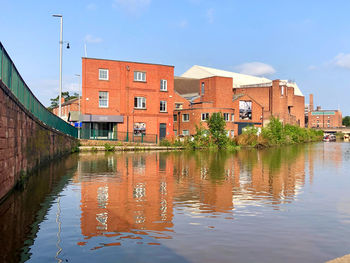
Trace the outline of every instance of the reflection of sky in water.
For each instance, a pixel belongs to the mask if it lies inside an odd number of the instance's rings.
[[[303,146],[296,146],[258,151],[250,150],[227,154],[207,153],[129,153],[106,155],[80,154],[78,171],[66,188],[62,191],[60,219],[62,223],[61,242],[62,251],[60,255],[69,261],[104,262],[146,262],[240,262],[321,262],[349,253],[350,241],[350,200],[348,171],[350,167],[346,156],[350,144],[311,144]],[[48,212],[41,226],[31,250],[33,262],[46,262],[55,251],[54,243],[56,232],[54,206]]]

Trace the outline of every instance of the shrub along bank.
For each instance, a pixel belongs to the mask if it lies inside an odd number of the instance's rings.
[[[196,127],[196,133],[194,136],[185,138],[182,141],[178,140],[172,142],[165,140],[161,141],[159,145],[170,146],[184,146],[189,149],[198,149],[202,148],[207,149],[218,149],[237,150],[240,146],[261,147],[267,147],[277,145],[282,145],[318,141],[322,140],[323,135],[322,131],[304,128],[288,124],[284,125],[280,122],[278,118],[271,118],[269,123],[266,127],[260,128],[252,127],[246,127],[242,134],[232,139],[227,137],[227,134],[225,129],[226,123],[221,113],[214,113],[207,122],[208,124],[208,129],[206,129],[202,126]]]

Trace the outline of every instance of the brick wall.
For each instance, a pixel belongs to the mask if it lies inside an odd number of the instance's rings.
[[[339,111],[330,110],[330,111],[325,110],[323,111],[315,111],[309,112],[308,117],[308,126],[312,128],[320,127],[321,128],[335,128],[342,127],[342,113]],[[316,113],[318,115],[313,115],[312,113]],[[329,112],[335,113],[333,114],[329,114]]]
[[[15,185],[22,175],[29,172],[44,162],[69,152],[76,143],[75,139],[54,130],[46,126],[38,120],[22,106],[5,85],[0,81],[0,199],[6,195]]]
[[[124,123],[118,123],[117,130],[120,132],[133,132],[133,123],[142,122],[146,123],[146,134],[159,134],[159,123],[166,123],[167,127],[167,137],[173,136],[173,123],[174,91],[174,67],[172,66],[132,62],[84,58],[82,61],[82,94],[81,109],[83,114],[102,115],[120,115],[124,116]],[[104,108],[99,107],[99,91],[108,91],[108,107]],[[134,109],[134,97],[146,97],[146,109]],[[134,71],[146,72],[146,82],[134,81]],[[99,69],[108,69],[108,80],[99,80]],[[160,91],[160,83],[161,79],[167,80],[167,91]],[[167,112],[160,112],[160,101],[167,101]]]

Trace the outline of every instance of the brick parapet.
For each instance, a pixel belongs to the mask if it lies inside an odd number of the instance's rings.
[[[23,106],[6,86],[0,80],[0,187],[0,199],[4,197],[15,185],[23,174],[26,174],[45,162],[66,153],[70,152],[72,148],[77,142],[75,138],[64,134],[46,125],[40,121]]]

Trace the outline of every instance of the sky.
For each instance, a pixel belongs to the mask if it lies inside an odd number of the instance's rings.
[[[306,104],[310,93],[314,93],[314,104],[326,109],[340,109],[344,115],[350,115],[349,93],[350,89],[350,1],[301,0],[230,0],[102,0],[98,1],[46,0],[27,1],[11,0],[0,0],[1,13],[0,20],[0,39],[27,84],[40,101],[48,107],[51,98],[58,96],[59,74],[59,20],[51,14],[63,14],[63,40],[70,42],[70,49],[63,49],[63,91],[79,92],[79,78],[75,74],[81,74],[81,57],[85,56],[84,49],[85,44],[88,57],[166,64],[175,66],[175,75],[180,75],[194,65],[199,65],[275,79],[287,79],[295,81],[305,96]]]

